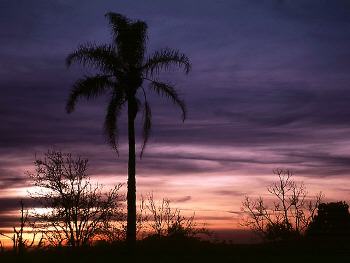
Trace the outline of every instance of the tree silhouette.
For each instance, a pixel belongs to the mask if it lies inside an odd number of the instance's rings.
[[[306,233],[309,237],[318,238],[325,238],[328,240],[336,238],[350,238],[350,220],[349,205],[345,202],[339,202],[321,203],[318,207],[318,212],[314,219],[309,226]]]
[[[271,203],[261,197],[254,199],[246,196],[242,204],[243,220],[242,225],[250,228],[264,239],[274,241],[292,239],[299,237],[303,234],[313,219],[317,209],[323,197],[322,192],[312,198],[308,197],[308,193],[303,183],[298,184],[293,179],[293,174],[290,170],[277,169],[273,171],[279,179],[267,188],[268,192],[273,198]]]
[[[141,200],[142,209],[140,209],[140,215],[142,219],[145,223],[143,226],[145,231],[152,236],[159,237],[171,236],[174,237],[178,236],[189,237],[193,237],[197,234],[208,232],[203,228],[198,228],[196,223],[194,214],[191,216],[183,216],[181,210],[176,208],[171,207],[171,203],[169,199],[164,198],[158,201],[154,199],[153,193],[149,193],[145,199],[142,195]]]
[[[130,244],[134,244],[136,240],[136,179],[135,136],[135,118],[142,109],[144,115],[143,122],[143,143],[140,156],[142,157],[150,132],[152,123],[152,117],[151,108],[147,98],[147,94],[144,83],[148,84],[148,89],[171,100],[175,105],[179,106],[182,112],[182,120],[186,119],[186,110],[184,102],[179,97],[174,86],[169,83],[159,81],[157,77],[162,70],[168,71],[172,66],[183,68],[186,75],[190,70],[191,66],[188,57],[176,50],[166,48],[157,51],[147,57],[145,55],[147,35],[147,24],[141,20],[133,21],[120,14],[112,13],[105,14],[112,29],[112,43],[103,45],[87,44],[79,46],[77,50],[70,54],[66,60],[67,66],[77,63],[99,70],[99,74],[92,76],[86,76],[75,83],[70,94],[66,107],[68,114],[73,111],[79,98],[93,99],[103,94],[108,94],[110,100],[107,109],[104,125],[105,133],[109,143],[118,153],[118,127],[117,122],[123,107],[127,106],[128,124],[128,142],[129,146],[127,196],[127,240]]]
[[[117,221],[122,219],[121,206],[121,199],[119,193],[121,183],[105,192],[103,186],[97,183],[93,185],[87,173],[88,165],[88,159],[73,156],[69,153],[63,153],[59,151],[48,151],[43,158],[35,159],[35,171],[27,173],[33,181],[33,185],[38,189],[34,192],[30,192],[30,196],[39,203],[42,209],[33,212],[33,216],[36,220],[37,225],[36,228],[41,230],[49,244],[56,246],[67,245],[75,248],[89,245],[93,240],[104,239],[113,228],[113,221]]]

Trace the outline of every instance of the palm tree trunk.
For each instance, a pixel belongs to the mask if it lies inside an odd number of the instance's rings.
[[[134,123],[136,114],[135,109],[135,101],[130,99],[128,101],[128,138],[129,150],[128,171],[127,194],[127,242],[130,247],[134,247],[136,242],[136,175],[135,140],[135,130]]]

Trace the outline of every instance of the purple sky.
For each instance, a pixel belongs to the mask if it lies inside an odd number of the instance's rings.
[[[178,48],[191,58],[193,70],[187,77],[179,72],[163,75],[163,79],[176,83],[188,106],[189,119],[183,124],[178,111],[169,104],[156,99],[152,100],[154,123],[152,135],[144,158],[138,163],[139,193],[153,191],[161,197],[170,197],[178,207],[204,212],[202,217],[214,227],[228,226],[233,214],[226,211],[237,212],[245,194],[258,195],[271,181],[271,170],[278,167],[290,169],[313,190],[324,192],[328,198],[350,200],[350,86],[350,2],[346,0],[297,0],[157,1],[132,1],[2,0],[0,6],[0,212],[0,220],[4,226],[11,219],[4,214],[18,207],[18,199],[25,194],[29,183],[24,172],[33,168],[32,164],[35,154],[41,154],[52,147],[82,155],[90,159],[90,174],[104,183],[125,182],[126,171],[125,119],[121,120],[121,154],[119,160],[105,143],[102,128],[106,99],[102,98],[93,103],[80,102],[74,114],[67,115],[63,108],[73,81],[88,72],[79,67],[67,70],[64,63],[65,57],[81,43],[89,42],[104,43],[110,40],[109,28],[103,15],[108,11],[121,13],[129,17],[145,20],[149,26],[149,51],[164,47]]]

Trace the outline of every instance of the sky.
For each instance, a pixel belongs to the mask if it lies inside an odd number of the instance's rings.
[[[137,186],[139,195],[153,192],[157,198],[169,198],[174,206],[191,213],[195,211],[197,219],[213,229],[239,229],[240,207],[245,195],[253,196],[266,195],[266,187],[276,179],[271,172],[275,167],[293,170],[297,182],[304,181],[311,195],[322,190],[328,200],[350,200],[350,73],[350,2],[346,0],[238,0],[216,1],[212,0],[144,1],[103,0],[99,1],[37,0],[0,0],[0,228],[13,224],[19,200],[26,197],[31,184],[25,171],[32,171],[35,156],[42,156],[49,149],[57,149],[89,158],[89,173],[95,181],[108,185],[126,182],[127,166],[126,124],[125,116],[121,118],[120,154],[119,158],[105,142],[102,129],[107,98],[101,98],[93,102],[80,101],[75,112],[71,114],[65,113],[65,104],[71,87],[76,79],[92,72],[77,66],[67,70],[64,60],[78,45],[89,42],[108,43],[112,38],[104,14],[109,11],[120,13],[132,19],[143,19],[149,26],[148,53],[164,47],[176,48],[188,55],[193,66],[189,76],[177,71],[161,75],[162,79],[175,83],[188,108],[188,119],[182,124],[180,112],[168,102],[156,97],[151,99],[154,120],[152,135],[143,158],[137,160]],[[141,139],[137,137],[139,151]]]

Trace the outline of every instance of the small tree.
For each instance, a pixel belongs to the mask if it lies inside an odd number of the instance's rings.
[[[11,235],[3,233],[0,232],[0,236],[3,236],[11,240],[13,245],[13,252],[16,254],[22,254],[26,249],[31,248],[35,245],[35,242],[38,232],[36,232],[34,228],[30,231],[32,236],[31,240],[24,238],[25,228],[32,226],[33,226],[29,221],[29,214],[28,210],[24,208],[24,204],[23,201],[20,201],[20,210],[19,227],[13,227],[13,234]],[[41,235],[41,237],[36,245],[39,247],[42,245],[43,241],[43,235]],[[2,244],[0,241],[1,248],[2,250]]]
[[[51,245],[67,245],[73,247],[88,245],[92,240],[105,237],[107,230],[112,228],[112,222],[119,219],[120,213],[120,198],[118,191],[122,185],[119,184],[106,193],[102,191],[103,187],[99,184],[92,185],[87,174],[87,168],[88,160],[78,157],[74,157],[70,154],[57,151],[50,151],[45,154],[45,158],[35,160],[35,172],[29,174],[33,181],[34,185],[40,189],[36,192],[30,195],[41,204],[42,209],[36,211],[35,216],[39,223],[40,227]]]
[[[187,217],[181,214],[181,210],[176,208],[172,208],[170,204],[170,200],[165,198],[157,202],[154,198],[153,194],[149,194],[146,198],[142,197],[140,202],[139,227],[145,231],[149,233],[153,236],[160,237],[184,238],[194,237],[198,234],[203,233],[207,234],[206,229],[202,228],[198,228],[194,220],[195,216],[194,215]]]
[[[312,221],[315,215],[317,208],[323,197],[322,193],[317,194],[315,198],[308,198],[308,193],[303,183],[297,184],[292,178],[293,175],[291,171],[287,170],[277,169],[273,173],[278,176],[278,181],[269,186],[267,189],[274,199],[272,202],[268,203],[261,196],[254,200],[249,197],[246,197],[242,204],[242,210],[245,216],[244,216],[242,225],[250,228],[266,240],[283,240],[298,237],[303,233]]]

